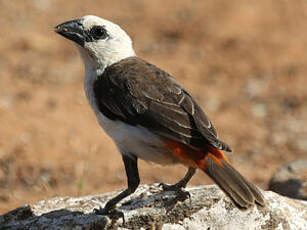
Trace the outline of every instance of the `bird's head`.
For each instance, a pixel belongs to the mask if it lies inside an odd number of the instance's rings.
[[[123,59],[131,56],[135,56],[131,40],[127,33],[117,25],[109,21],[96,16],[89,15],[78,19],[65,22],[55,27],[55,32],[72,41],[78,46],[86,67],[91,68],[104,68]]]

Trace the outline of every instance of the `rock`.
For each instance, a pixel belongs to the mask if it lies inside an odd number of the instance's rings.
[[[269,189],[279,194],[293,198],[298,199],[307,200],[307,160],[298,160],[287,164],[283,166],[274,174],[269,183]]]
[[[266,202],[266,206],[262,208],[256,206],[248,210],[240,210],[234,206],[230,199],[215,185],[209,186],[190,187],[186,189],[191,195],[191,199],[177,204],[172,210],[167,213],[166,210],[172,203],[175,193],[168,191],[163,193],[157,184],[152,185],[141,185],[135,193],[121,202],[119,209],[125,214],[125,224],[121,218],[115,220],[111,220],[107,217],[93,214],[92,210],[104,205],[106,201],[118,193],[120,191],[99,195],[76,198],[66,197],[57,197],[50,200],[41,201],[33,205],[20,207],[0,217],[0,230],[23,230],[27,229],[36,230],[40,229],[49,230],[72,230],[129,229],[144,229],[181,230],[188,229],[192,230],[207,229],[213,230],[236,229],[307,229],[307,202],[286,198],[272,192],[264,192]]]

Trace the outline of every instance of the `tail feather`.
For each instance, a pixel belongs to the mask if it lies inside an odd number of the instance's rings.
[[[228,163],[222,159],[218,159],[211,154],[208,154],[206,162],[206,167],[204,170],[219,186],[235,203],[238,206],[242,208],[248,208],[254,204],[255,202],[262,206],[264,206],[263,196],[259,190],[259,189],[249,182],[237,171]]]
[[[165,142],[166,148],[170,150],[178,160],[189,167],[198,168],[202,170],[210,176],[219,186],[235,203],[238,207],[247,208],[251,206],[256,203],[264,207],[264,199],[262,194],[257,187],[248,181],[237,171],[233,168],[231,164],[228,160],[224,155],[222,151],[213,147],[208,145],[202,150],[196,150],[182,143],[175,141],[167,139]]]
[[[238,177],[241,177],[243,181],[247,184],[254,197],[256,203],[260,205],[260,206],[264,206],[265,204],[263,195],[259,189],[254,185],[250,182],[245,179],[239,172],[230,166],[234,171]]]

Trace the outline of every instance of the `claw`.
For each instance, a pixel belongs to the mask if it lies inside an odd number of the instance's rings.
[[[168,185],[163,183],[161,183],[157,186],[162,187],[163,190],[166,191],[177,191],[182,189],[182,187],[176,184],[172,185]]]
[[[191,196],[189,192],[184,191],[180,189],[176,191],[176,196],[175,198],[170,200],[167,202],[166,203],[167,209],[166,207],[166,212],[168,213],[175,207],[178,202],[184,202],[188,197],[189,201],[191,207]]]
[[[189,199],[191,203],[191,196],[189,192],[181,190],[176,191],[178,192],[176,198],[177,196],[178,201],[181,201],[182,202],[186,200],[187,199]]]
[[[192,206],[191,195],[189,192],[185,191],[182,188],[184,187],[179,184],[169,185],[162,183],[161,183],[157,186],[162,187],[163,191],[171,191],[175,192],[176,196],[176,197],[166,202],[166,207],[167,205],[166,211],[167,213],[173,209],[178,202],[183,202],[187,199],[189,199],[190,207]]]

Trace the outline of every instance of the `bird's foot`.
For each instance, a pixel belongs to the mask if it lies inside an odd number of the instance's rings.
[[[186,186],[184,186],[180,184],[169,185],[167,184],[161,183],[160,182],[159,187],[162,187],[163,191],[176,191],[181,190],[182,192],[182,189]]]
[[[172,210],[176,205],[176,204],[180,202],[184,202],[185,200],[189,199],[190,207],[191,205],[191,197],[190,193],[181,189],[174,191],[176,192],[176,196],[172,199],[170,199],[170,200],[166,202],[166,208],[167,206],[166,211],[168,212]]]
[[[183,202],[187,199],[189,199],[190,203],[190,207],[191,205],[191,196],[189,192],[183,190],[184,186],[183,186],[179,184],[169,185],[162,183],[160,183],[159,186],[165,191],[174,191],[176,196],[172,199],[167,202],[166,203],[167,209],[166,207],[167,212],[168,212],[173,209],[178,202]]]
[[[107,216],[111,219],[113,220],[117,220],[121,218],[123,219],[123,223],[125,223],[125,220],[123,212],[119,211],[114,208],[108,208],[110,209],[99,207],[101,208],[97,209],[96,208],[93,210],[94,214],[98,215],[102,215]]]

